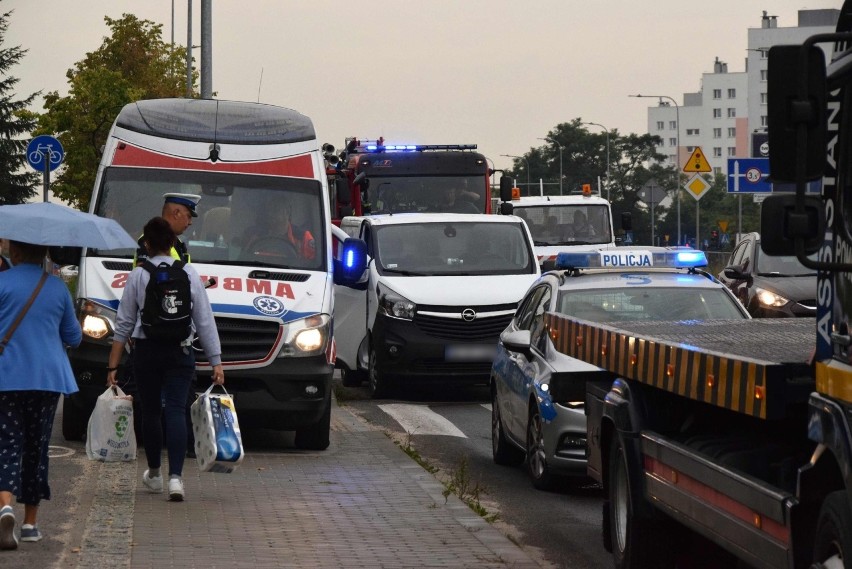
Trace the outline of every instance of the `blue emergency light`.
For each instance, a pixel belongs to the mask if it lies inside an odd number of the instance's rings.
[[[619,269],[664,268],[688,268],[703,267],[708,265],[705,252],[696,250],[674,250],[663,248],[634,249],[626,248],[616,248],[587,252],[563,252],[558,254],[555,263],[555,268],[561,270],[586,268]]]
[[[402,144],[388,144],[384,145],[372,144],[368,144],[362,148],[367,152],[404,151],[411,152],[415,152],[431,150],[477,150],[477,144],[457,145],[424,145]]]

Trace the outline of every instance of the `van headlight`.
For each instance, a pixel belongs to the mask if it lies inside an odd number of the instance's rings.
[[[378,312],[386,316],[399,319],[413,320],[416,311],[417,305],[411,301],[399,294],[386,287],[380,286],[378,300]]]
[[[77,299],[77,307],[82,333],[85,338],[97,341],[105,340],[113,334],[116,311],[97,304],[87,299]]]
[[[328,314],[319,314],[290,322],[285,325],[284,336],[284,342],[280,351],[278,357],[303,357],[319,355],[325,352],[329,339],[329,333],[331,318]]]

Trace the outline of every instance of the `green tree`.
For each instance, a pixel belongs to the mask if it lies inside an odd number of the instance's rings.
[[[56,91],[46,94],[44,105],[46,112],[38,117],[38,134],[47,133],[57,136],[65,149],[65,162],[51,185],[51,191],[58,197],[83,210],[88,208],[102,148],[105,143],[111,124],[124,105],[142,99],[181,97],[185,90],[185,62],[186,48],[165,43],[162,38],[162,25],[126,13],[119,19],[104,18],[111,32],[98,49],[89,53],[66,72],[69,87],[67,96],[61,96]],[[197,73],[193,72],[192,81],[195,86]]]
[[[11,67],[19,63],[27,52],[19,47],[3,47],[12,11],[8,11],[0,15],[0,204],[21,204],[36,194],[35,187],[40,177],[27,166],[25,153],[29,139],[20,137],[32,131],[35,125],[33,118],[26,110],[38,93],[34,93],[23,99],[15,100],[14,87],[20,80],[10,74]]]

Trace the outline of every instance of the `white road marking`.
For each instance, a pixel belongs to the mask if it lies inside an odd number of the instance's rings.
[[[486,409],[490,412],[492,409],[492,404],[490,403],[485,403],[480,405]]]
[[[451,422],[442,416],[432,411],[427,407],[422,405],[402,404],[388,404],[377,406],[383,411],[397,421],[406,432],[415,435],[437,435],[467,438],[465,434],[461,431]]]

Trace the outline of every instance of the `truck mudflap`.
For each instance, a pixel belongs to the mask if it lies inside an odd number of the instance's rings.
[[[756,567],[771,568],[792,566],[792,514],[799,501],[793,495],[769,486],[765,482],[714,463],[697,453],[689,447],[651,432],[642,432],[641,445],[643,456],[646,499],[659,507],[674,519],[707,537],[739,558],[747,561]]]
[[[607,370],[621,377],[634,380],[691,399],[761,419],[784,417],[791,402],[806,402],[815,382],[795,379],[809,377],[809,365],[814,323],[808,319],[773,319],[660,322],[622,322],[599,324],[573,319],[554,313],[547,313],[546,321],[551,339],[559,352]],[[766,359],[756,359],[750,354],[760,354]]]

